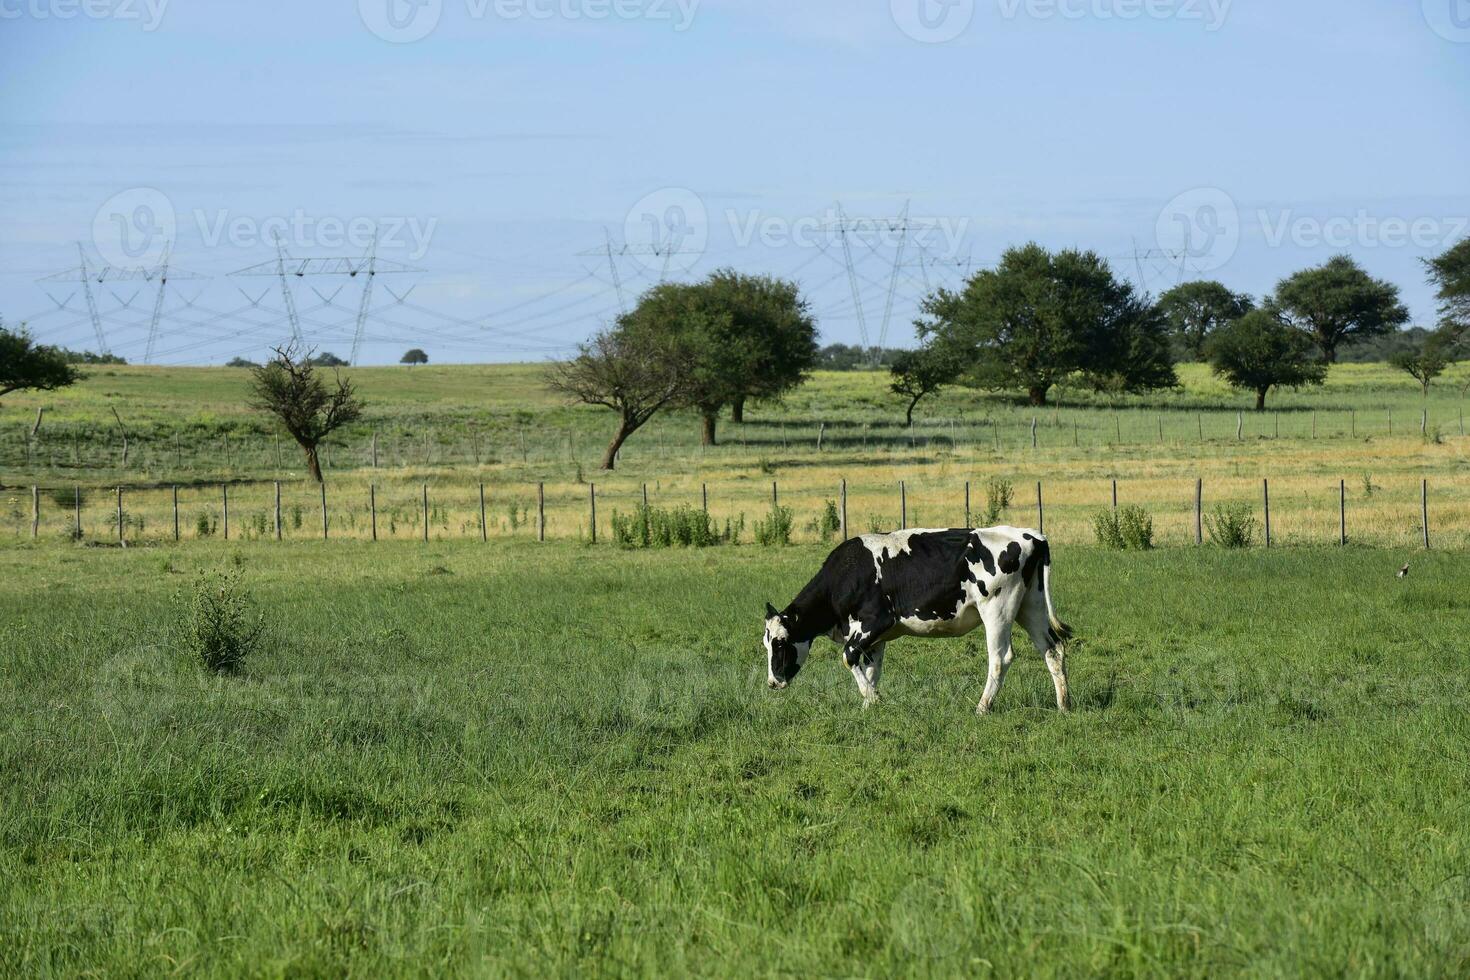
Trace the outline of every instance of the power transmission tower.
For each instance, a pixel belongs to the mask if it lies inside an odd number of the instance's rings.
[[[299,319],[290,287],[290,278],[346,276],[353,279],[365,273],[363,293],[357,314],[352,352],[352,363],[357,361],[369,311],[373,284],[377,275],[414,273],[422,270],[399,262],[376,258],[377,241],[375,233],[373,242],[365,256],[312,258],[294,258],[289,256],[279,238],[276,239],[277,259],[232,272],[232,276],[278,278],[291,330],[292,342],[300,346],[304,341]],[[251,300],[253,305],[259,302],[247,293],[246,298]],[[330,305],[330,299],[323,297],[324,302]],[[340,288],[331,294],[334,299]]]
[[[624,283],[617,261],[620,257],[655,258],[662,260],[659,282],[667,281],[669,269],[674,255],[703,255],[702,249],[682,249],[672,238],[666,242],[647,244],[614,243],[609,233],[605,228],[605,241],[603,246],[576,253],[580,257],[606,258],[612,283],[617,295],[620,312],[626,312],[627,308]]]
[[[848,220],[839,201],[837,204],[838,218],[837,228],[843,249],[844,260],[849,280],[862,346],[866,351],[871,349],[867,327],[865,312],[862,305],[856,270],[848,234]]]
[[[79,282],[82,286],[89,320],[93,327],[100,353],[107,354],[111,352],[104,331],[93,286],[121,282],[159,282],[159,288],[152,312],[144,362],[149,364],[153,353],[168,280],[200,280],[208,277],[181,270],[169,271],[171,245],[166,245],[162,262],[159,266],[122,268],[104,264],[93,266],[89,263],[82,244],[77,242],[79,265],[75,268],[41,278],[38,282]],[[136,290],[127,300],[113,294],[123,308],[128,308],[137,296]],[[66,309],[72,297],[68,296],[66,300],[57,303],[59,308]]]
[[[906,202],[903,212],[899,219],[897,231],[899,235],[891,277],[877,347],[874,353],[874,367],[881,358],[881,351],[885,344],[891,321],[895,297],[903,262],[904,253],[908,237],[908,224],[911,202]]]

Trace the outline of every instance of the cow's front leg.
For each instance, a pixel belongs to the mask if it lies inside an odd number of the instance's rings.
[[[881,673],[881,664],[884,648],[882,638],[893,626],[895,622],[891,615],[885,613],[852,618],[849,623],[847,639],[844,648],[844,660],[853,675],[863,699],[865,709],[878,701],[877,683]]]

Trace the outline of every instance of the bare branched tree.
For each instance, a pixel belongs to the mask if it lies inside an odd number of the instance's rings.
[[[690,357],[675,340],[657,332],[640,329],[626,322],[601,332],[580,347],[577,357],[551,365],[546,381],[550,389],[576,402],[607,407],[619,414],[619,425],[605,452],[601,469],[614,470],[618,453],[625,441],[658,411],[686,394],[691,378]]]
[[[323,480],[318,451],[319,443],[336,429],[360,420],[364,410],[350,382],[333,369],[335,387],[330,389],[311,361],[312,350],[299,357],[297,347],[293,344],[282,348],[275,348],[273,357],[264,364],[253,368],[250,387],[251,407],[275,416],[303,449],[312,478],[318,482]]]

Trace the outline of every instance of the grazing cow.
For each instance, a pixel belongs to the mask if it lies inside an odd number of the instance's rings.
[[[990,669],[978,712],[989,712],[1013,657],[1011,631],[1018,619],[1046,661],[1055,686],[1058,709],[1070,709],[1063,643],[1072,633],[1056,616],[1051,604],[1049,544],[1043,535],[1034,530],[1000,527],[986,529],[905,530],[884,534],[868,534],[843,542],[829,556],[819,572],[783,612],[767,604],[764,641],[768,656],[768,682],[771,689],[784,689],[803,667],[815,638],[826,635],[839,644],[867,707],[877,699],[886,642],[900,637],[959,637],[985,624]]]

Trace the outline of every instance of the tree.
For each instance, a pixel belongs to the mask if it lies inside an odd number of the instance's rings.
[[[317,370],[318,359],[311,358],[311,352],[298,359],[295,345],[274,349],[274,357],[264,364],[253,368],[250,388],[252,408],[274,415],[305,452],[310,476],[319,483],[324,481],[318,455],[318,446],[330,433],[361,418],[364,411],[351,383],[334,370],[335,385],[330,389]]]
[[[915,350],[904,350],[897,355],[891,368],[892,382],[889,389],[894,393],[909,398],[906,414],[906,425],[912,425],[914,409],[921,399],[952,383],[963,370],[964,364],[946,348],[939,346],[928,346]]]
[[[1326,379],[1327,365],[1319,359],[1314,338],[1311,334],[1286,322],[1271,310],[1257,309],[1214,333],[1207,345],[1207,353],[1214,373],[1223,377],[1230,385],[1256,393],[1256,411],[1264,411],[1267,393],[1274,387],[1320,384]]]
[[[336,368],[350,366],[348,361],[330,352],[324,352],[318,355],[308,355],[304,363],[314,367],[327,367]]]
[[[1423,396],[1427,397],[1433,380],[1454,364],[1456,359],[1454,349],[1458,340],[1458,333],[1447,325],[1419,340],[1413,349],[1399,352],[1390,357],[1389,364],[1406,372],[1420,384]]]
[[[230,368],[255,368],[260,365],[242,356],[235,356],[225,363],[225,367]]]
[[[1290,324],[1310,331],[1327,364],[1336,363],[1339,346],[1345,341],[1383,335],[1402,327],[1409,320],[1409,312],[1399,300],[1398,287],[1384,280],[1373,279],[1350,256],[1342,255],[1333,258],[1322,266],[1298,272],[1279,283],[1270,305]]]
[[[768,276],[747,275],[723,268],[693,287],[695,305],[704,314],[692,321],[705,329],[695,335],[698,353],[695,404],[702,418],[704,444],[715,445],[718,411],[729,403],[734,422],[743,422],[746,401],[756,399],[775,399],[806,381],[817,360],[816,326],[797,284]]]
[[[425,364],[429,363],[429,359],[427,353],[423,350],[416,347],[405,352],[400,360],[400,364],[412,365]]]
[[[51,391],[71,385],[80,379],[81,375],[68,361],[64,353],[55,347],[36,344],[23,325],[18,330],[9,330],[0,320],[0,396],[19,390]]]
[[[619,415],[618,427],[606,450],[600,468],[614,470],[618,452],[627,439],[659,411],[683,396],[689,386],[692,358],[684,345],[657,318],[649,316],[641,302],[639,308],[621,317],[614,327],[601,331],[580,347],[578,355],[570,361],[553,363],[545,380],[550,389],[576,402],[610,408]]]
[[[1005,251],[998,268],[975,274],[960,293],[941,289],[924,300],[922,318],[916,323],[920,336],[948,348],[968,366],[962,378],[969,383],[994,390],[1022,389],[1032,405],[1045,405],[1051,386],[1082,372],[1095,387],[1134,391],[1177,384],[1168,353],[1162,317],[1127,284],[1116,279],[1105,261],[1092,252],[1067,250],[1054,254],[1034,243]]]
[[[1470,238],[1466,238],[1438,257],[1426,261],[1430,282],[1438,286],[1437,296],[1441,302],[1442,323],[1458,333],[1470,333]]]
[[[1167,323],[1176,355],[1181,359],[1204,362],[1206,342],[1212,333],[1241,317],[1254,308],[1254,302],[1249,295],[1235,293],[1217,281],[1201,280],[1179,284],[1159,297],[1158,306]]]

